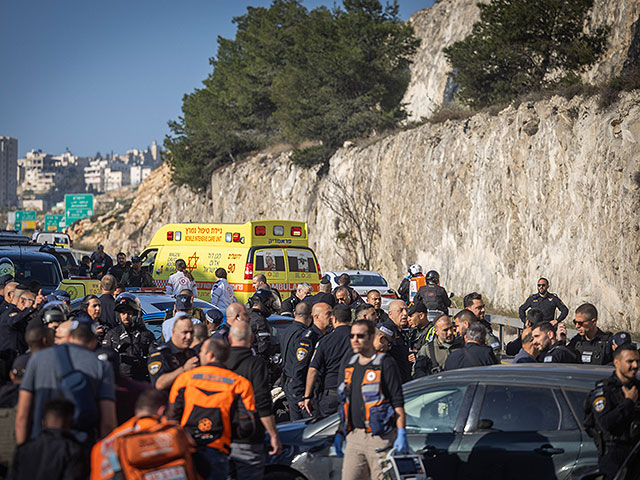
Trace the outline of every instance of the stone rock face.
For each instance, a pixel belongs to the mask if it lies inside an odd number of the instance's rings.
[[[408,21],[414,28],[416,36],[421,39],[421,45],[414,57],[411,81],[403,99],[410,120],[418,120],[422,117],[428,117],[451,98],[450,66],[441,50],[452,44],[463,39],[471,33],[473,24],[479,20],[478,0],[441,0],[431,8],[416,12]],[[609,25],[611,30],[609,47],[599,62],[583,74],[583,82],[594,84],[603,83],[620,73],[625,63],[629,63],[629,55],[637,55],[632,46],[640,41],[640,0],[594,0],[590,25],[596,26]]]
[[[596,99],[554,97],[548,101],[507,108],[495,116],[480,114],[467,120],[420,127],[389,136],[367,146],[345,148],[333,155],[328,172],[300,169],[292,165],[285,154],[278,156],[261,155],[214,172],[208,194],[196,195],[184,188],[170,185],[168,168],[157,169],[143,184],[122,228],[112,230],[105,247],[116,252],[130,240],[146,246],[154,232],[165,223],[183,221],[206,222],[243,222],[256,219],[291,219],[308,221],[311,243],[324,270],[362,266],[359,244],[369,244],[371,268],[382,272],[395,288],[412,262],[440,272],[443,286],[459,295],[478,290],[496,306],[513,310],[534,290],[537,278],[544,275],[571,310],[587,300],[598,306],[604,324],[640,331],[640,195],[640,92],[625,93],[618,103],[600,112]],[[350,202],[361,225],[349,221],[344,209],[334,211],[341,194]],[[363,233],[361,240],[350,244],[348,232]],[[369,230],[357,232],[365,224]]]

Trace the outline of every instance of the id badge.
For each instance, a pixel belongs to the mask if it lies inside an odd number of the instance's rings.
[[[586,351],[582,353],[581,357],[582,363],[591,363],[592,353],[594,353],[590,351]]]

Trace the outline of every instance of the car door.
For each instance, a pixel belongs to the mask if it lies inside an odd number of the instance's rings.
[[[581,439],[581,433],[560,391],[539,386],[515,385],[486,385],[480,384],[473,402],[459,447],[458,454],[464,463],[458,478],[527,479],[556,478],[560,480],[569,477],[578,457]]]
[[[457,474],[460,464],[457,454],[458,445],[472,400],[476,384],[444,384],[427,388],[417,392],[407,393],[405,400],[406,426],[410,448],[414,451],[422,454],[427,476],[435,480],[455,478]]]

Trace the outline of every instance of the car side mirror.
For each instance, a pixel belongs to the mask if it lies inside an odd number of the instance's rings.
[[[478,429],[481,430],[488,430],[492,429],[494,423],[492,420],[488,419],[480,419],[478,423]]]

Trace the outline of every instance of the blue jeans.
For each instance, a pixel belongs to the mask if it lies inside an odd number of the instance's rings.
[[[199,447],[198,451],[206,460],[209,464],[211,469],[209,474],[205,480],[226,480],[229,473],[229,464],[228,455],[217,449],[208,447]]]

